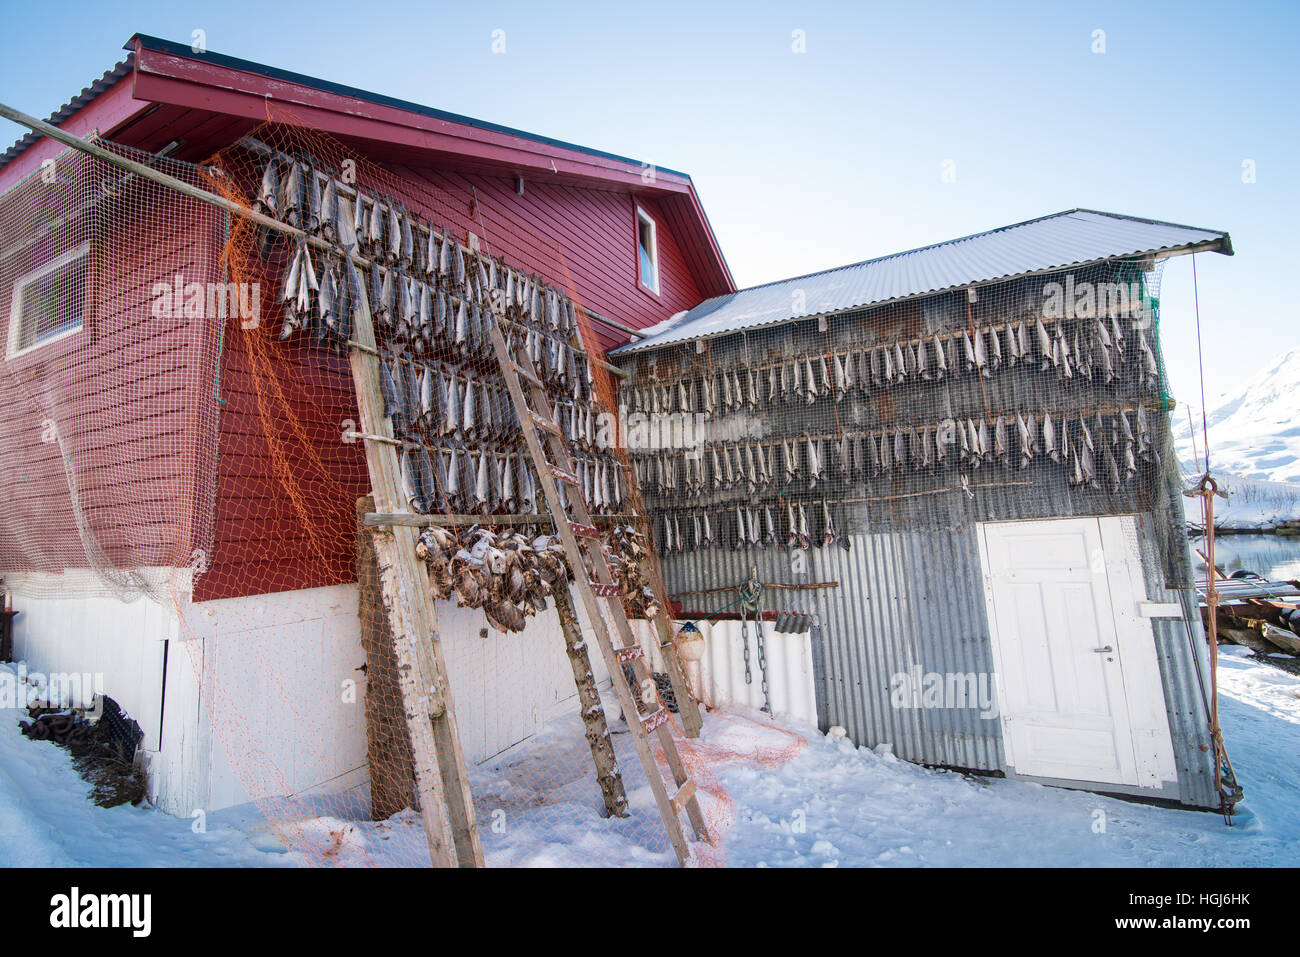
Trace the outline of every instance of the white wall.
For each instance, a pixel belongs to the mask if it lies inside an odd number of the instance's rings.
[[[758,654],[758,637],[753,623],[748,626],[751,683],[745,683],[745,640],[740,622],[728,620],[714,623],[702,622],[697,626],[705,641],[705,652],[697,666],[685,665],[688,681],[699,698],[708,707],[738,706],[761,709],[765,704]],[[774,714],[786,714],[813,724],[817,723],[816,698],[810,633],[798,635],[774,633],[771,623],[763,623],[763,633],[771,706]],[[657,635],[650,623],[636,622],[638,638],[648,654],[653,671],[664,671]],[[674,622],[674,630],[680,630],[683,622]]]
[[[14,658],[26,661],[29,672],[77,672],[93,676],[77,705],[88,706],[95,693],[106,693],[145,730],[144,748],[156,750],[161,698],[160,694],[164,643],[171,635],[174,622],[162,607],[143,597],[127,605],[112,598],[35,599],[16,593],[13,607],[21,613],[14,619]]]
[[[167,608],[143,598],[128,604],[112,598],[28,598],[16,594],[15,652],[33,670],[102,672],[106,692],[142,725],[153,801],[167,812],[187,816],[200,809],[208,812],[264,796],[364,790],[368,780],[364,715],[365,684],[355,584],[193,604],[181,593]],[[577,706],[576,693],[559,623],[552,609],[530,621],[523,634],[503,635],[489,629],[482,613],[440,602],[439,630],[467,762],[479,763],[536,733],[550,718]],[[25,592],[58,595],[57,576],[26,576]],[[608,678],[582,610],[578,611],[598,682]]]

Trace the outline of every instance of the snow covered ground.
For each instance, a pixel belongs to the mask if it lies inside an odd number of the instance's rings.
[[[1214,505],[1214,524],[1216,528],[1239,531],[1272,529],[1284,522],[1300,520],[1300,486],[1246,478],[1216,470],[1213,475],[1227,498],[1216,497]],[[1200,499],[1183,497],[1184,511],[1187,524],[1200,528],[1204,524]],[[1184,471],[1188,484],[1194,484],[1200,475]]]
[[[1232,829],[1213,814],[1140,805],[1086,793],[927,769],[899,761],[883,747],[874,752],[819,734],[813,727],[777,724],[759,714],[728,712],[709,716],[703,740],[687,745],[687,760],[706,761],[704,809],[725,843],[718,862],[735,866],[1296,866],[1300,862],[1300,679],[1252,660],[1245,648],[1230,647],[1220,655],[1222,721],[1230,754],[1248,794]],[[19,710],[0,710],[0,865],[192,866],[292,866],[299,863],[358,864],[419,863],[423,841],[416,816],[410,813],[377,825],[337,803],[293,828],[272,828],[252,805],[208,815],[204,833],[194,833],[191,821],[131,807],[100,809],[85,799],[88,788],[74,772],[66,752],[50,743],[27,741],[18,732]],[[485,852],[490,865],[667,865],[673,859],[655,819],[626,734],[616,736],[634,815],[626,821],[601,818],[576,716],[559,722],[475,773],[474,787]]]

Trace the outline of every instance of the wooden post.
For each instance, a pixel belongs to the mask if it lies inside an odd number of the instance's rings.
[[[372,816],[373,820],[384,820],[408,807],[421,810],[414,778],[410,738],[402,707],[401,690],[391,631],[382,600],[378,569],[371,529],[363,524],[364,515],[373,510],[373,498],[365,497],[357,500],[358,522],[355,539],[361,643],[366,656],[366,689],[364,703]]]
[[[586,643],[582,634],[567,582],[561,581],[554,587],[552,596],[565,639],[567,652],[570,660],[579,697],[580,709],[597,774],[597,782],[600,787],[608,816],[626,817],[628,813],[626,796],[603,707],[598,694]],[[612,680],[621,680],[623,676],[617,675]]]
[[[374,529],[372,535],[385,612],[392,634],[405,713],[410,731],[417,794],[420,800],[422,820],[434,866],[483,866],[483,860],[466,768],[462,753],[436,627],[437,619],[424,567],[415,554],[419,530],[405,525]],[[362,431],[381,437],[378,441],[366,440],[366,456],[376,510],[393,513],[406,508],[397,453],[392,443],[392,425],[385,413],[372,319],[364,286],[356,302],[355,335],[361,347],[348,351]]]

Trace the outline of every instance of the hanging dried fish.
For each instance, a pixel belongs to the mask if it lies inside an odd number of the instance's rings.
[[[942,378],[948,373],[948,363],[943,345],[937,333],[932,339],[933,355],[933,378],[937,380]]]
[[[1035,318],[1035,331],[1041,362],[1041,371],[1046,371],[1054,365],[1055,357],[1053,351],[1052,342],[1040,318]]]
[[[973,341],[973,348],[975,367],[983,377],[990,377],[992,373],[989,367],[989,360],[986,351],[983,335],[976,330]]]
[[[960,339],[968,373],[975,371],[979,366],[974,345],[967,331],[963,329],[960,333]]]
[[[1033,457],[1031,430],[1028,423],[1023,415],[1018,410],[1015,418],[1020,450],[1020,462],[1019,467],[1022,469],[1028,466]]]
[[[838,538],[827,501],[822,500],[822,510],[823,532],[821,542],[821,547],[831,547],[837,542]]]
[[[994,427],[994,451],[995,457],[1000,464],[1005,467],[1009,466],[1009,453],[1006,423],[1003,415],[999,414],[996,419]]]
[[[1147,340],[1144,330],[1138,326],[1137,330],[1139,352],[1141,363],[1141,378],[1144,388],[1154,391],[1159,387],[1159,371],[1157,359]]]
[[[1072,363],[1070,349],[1064,333],[1063,325],[1058,322],[1056,328],[1056,337],[1054,343],[1054,354],[1056,358],[1056,364],[1062,376],[1067,380],[1073,378]]]
[[[808,468],[809,488],[813,489],[822,478],[822,467],[821,440],[807,435],[805,437]]]
[[[1136,417],[1138,452],[1139,457],[1149,461],[1153,456],[1153,445],[1149,421],[1145,405],[1139,402],[1137,406]]]
[[[1045,453],[1052,462],[1060,464],[1061,458],[1057,444],[1056,431],[1049,412],[1045,410],[1042,425],[1042,446]]]

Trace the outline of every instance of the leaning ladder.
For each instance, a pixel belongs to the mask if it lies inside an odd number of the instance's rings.
[[[489,324],[493,347],[549,512],[574,575],[574,587],[580,595],[632,735],[641,762],[672,845],[680,863],[686,864],[691,853],[678,816],[685,810],[697,842],[710,840],[693,781],[688,775],[675,745],[666,707],[659,698],[649,666],[624,609],[619,588],[605,558],[599,535],[582,492],[582,485],[572,469],[568,449],[545,388],[526,349],[517,347],[513,356],[502,329],[513,324],[505,316],[502,299],[491,302],[495,322]],[[649,736],[657,735],[674,781],[670,789],[657,762]],[[622,672],[623,664],[632,668],[641,701],[649,706],[645,714]],[[613,622],[620,644],[613,643],[606,614]]]

